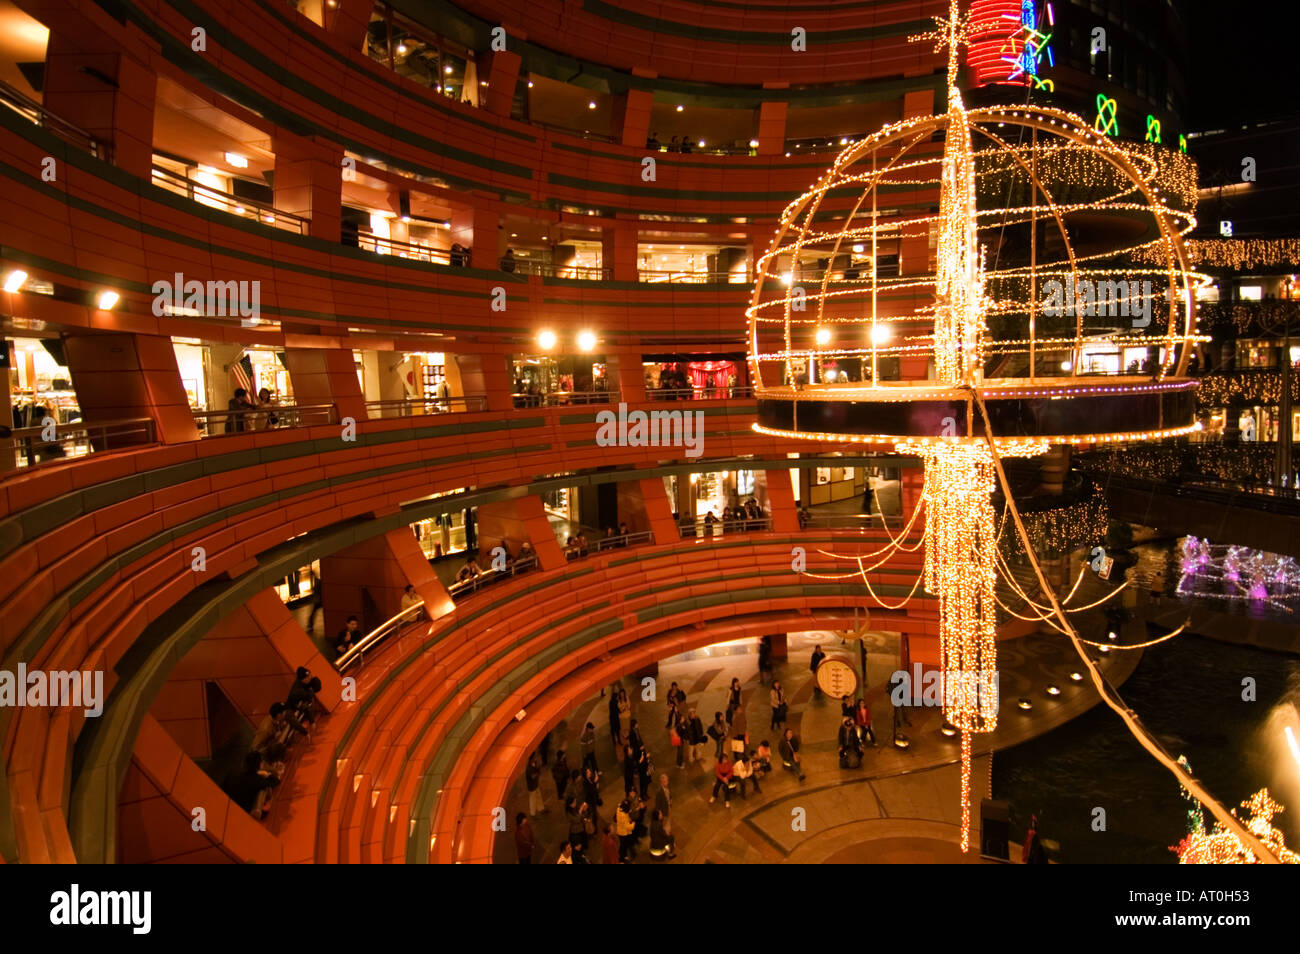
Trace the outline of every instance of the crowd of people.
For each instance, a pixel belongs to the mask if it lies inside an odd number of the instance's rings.
[[[274,790],[278,787],[284,774],[288,749],[299,739],[310,739],[313,724],[324,710],[316,698],[323,685],[306,667],[298,667],[291,687],[284,701],[273,703],[255,733],[240,770],[227,779],[224,789],[233,801],[256,819],[264,817]]]
[[[226,433],[239,433],[272,428],[279,425],[280,419],[274,409],[276,404],[271,391],[265,387],[260,389],[255,400],[250,398],[247,390],[241,387],[236,388],[228,402],[228,413],[225,420]]]

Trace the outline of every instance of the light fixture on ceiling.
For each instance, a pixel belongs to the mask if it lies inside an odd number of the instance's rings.
[[[749,142],[749,146],[752,148],[757,148],[759,145],[759,141],[756,139],[751,139]]]
[[[453,67],[450,65],[444,66],[444,74],[451,75],[453,71]]]
[[[28,273],[19,269],[12,271],[6,276],[3,287],[5,292],[12,293],[18,292],[26,281],[28,277]]]
[[[583,331],[579,333],[577,340],[579,347],[582,351],[587,352],[591,351],[595,348],[597,341],[596,335],[590,331]]]
[[[892,338],[892,328],[887,324],[880,324],[878,323],[871,328],[871,337],[872,343],[878,346],[887,342]]]
[[[224,152],[224,158],[227,164],[235,168],[244,169],[248,167],[248,159],[244,156],[240,154],[232,152]]]
[[[596,105],[595,101],[589,101],[588,105],[588,109],[592,110],[596,109]]]
[[[399,43],[397,47],[397,53],[400,55],[405,55],[407,52],[407,46],[403,43]]]
[[[828,344],[831,338],[831,333],[829,329],[822,327],[824,328],[818,328],[815,333],[815,340],[818,345],[824,345]]]
[[[557,340],[555,333],[549,330],[544,330],[539,333],[537,340],[539,347],[543,350],[549,350],[555,347]]]
[[[111,310],[118,302],[120,297],[118,293],[107,289],[99,294],[97,302],[97,307],[101,310]]]
[[[680,104],[678,104],[675,108],[677,112],[681,112],[684,110],[684,106]]]

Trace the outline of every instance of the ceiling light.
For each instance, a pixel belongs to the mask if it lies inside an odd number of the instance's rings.
[[[785,155],[785,157],[790,157],[791,153],[790,152],[786,152]]]
[[[1076,671],[1071,672],[1069,677],[1072,681],[1076,682],[1080,682],[1083,678],[1082,674]]]
[[[537,340],[539,347],[545,350],[550,350],[556,345],[557,339],[555,333],[549,330],[544,330],[539,333]]]
[[[6,276],[3,288],[5,292],[12,293],[18,292],[26,281],[28,277],[28,273],[22,270],[13,270]]]
[[[892,328],[887,324],[877,324],[872,327],[870,334],[872,343],[878,346],[889,341],[892,337]]]
[[[528,81],[528,85],[527,83],[528,88],[533,88],[534,85],[532,81]]]
[[[400,43],[397,47],[397,52],[399,55],[403,55],[407,53],[407,48],[404,43]]]
[[[1058,686],[1054,685],[1049,685],[1046,689],[1047,694],[1051,696],[1058,696],[1062,693]]]
[[[815,340],[818,345],[826,345],[831,340],[831,333],[829,329],[825,328],[817,328],[815,335]]]
[[[98,297],[97,307],[101,310],[110,310],[116,305],[119,300],[119,294],[114,291],[102,291]]]
[[[450,64],[444,67],[444,74],[449,75],[453,72],[453,68]]]
[[[759,145],[759,141],[756,139],[751,139],[749,142],[749,146],[752,148],[757,148]]]
[[[596,105],[595,101],[589,101],[588,106],[588,108],[592,110],[596,109]]]
[[[862,254],[864,251],[864,244],[860,243],[857,243],[852,246],[852,251],[856,254]]]
[[[1060,365],[1061,370],[1068,372],[1072,370],[1072,363],[1067,360],[1061,362]]]
[[[684,110],[684,106],[680,104],[679,103],[676,107],[676,111],[678,112],[682,112]]]
[[[1018,707],[1022,710],[1028,711],[1032,709],[1032,704],[1029,699],[1022,697],[1018,701]]]
[[[225,152],[224,157],[226,163],[233,167],[243,169],[248,167],[248,159],[240,154],[232,152]]]
[[[511,233],[511,238],[517,238],[517,233]]]
[[[582,351],[590,351],[595,348],[597,341],[595,334],[590,331],[584,331],[579,334],[577,339],[579,347]]]
[[[706,146],[705,140],[702,139],[698,141],[698,147],[703,148]]]

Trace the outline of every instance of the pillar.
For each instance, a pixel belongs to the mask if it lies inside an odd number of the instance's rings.
[[[369,25],[370,17],[375,5],[373,0],[336,0],[333,6],[326,4],[323,11],[324,28],[338,37],[349,49],[360,50]]]
[[[362,541],[321,559],[321,576],[326,639],[332,643],[350,615],[358,615],[363,635],[400,613],[400,600],[410,580],[406,569],[414,563],[411,553],[412,548],[431,573],[409,527],[400,527],[394,531]]]
[[[469,204],[458,206],[453,209],[451,221],[451,238],[453,243],[458,243],[471,249],[470,265],[477,269],[498,270],[499,260],[504,251],[500,239],[497,207],[490,197],[484,194],[474,193]]]
[[[462,395],[486,395],[488,411],[505,411],[513,409],[513,378],[507,355],[502,354],[446,354],[449,383],[451,378],[451,368],[455,367]]]
[[[607,388],[618,391],[621,396],[620,400],[633,404],[646,401],[644,367],[639,353],[627,354],[612,354],[606,353],[606,374]]]
[[[490,53],[480,58],[479,80],[487,80],[488,85],[480,88],[480,101],[490,113],[508,118],[511,113],[521,65],[520,54],[507,50]]]
[[[758,155],[783,155],[785,150],[787,119],[789,104],[783,101],[770,101],[762,103],[756,112],[757,128],[756,138],[759,144],[757,149]],[[773,88],[765,83],[764,89]],[[781,84],[783,88],[788,84]]]
[[[523,542],[528,541],[536,553],[542,569],[552,569],[565,565],[566,559],[547,516],[540,495],[530,494],[515,499],[480,505],[476,510],[478,547],[481,553],[488,554],[494,547],[503,546],[513,556],[517,555]]]
[[[768,500],[773,531],[785,533],[797,532],[799,528],[798,516],[789,469],[765,471]]]
[[[613,120],[613,137],[623,145],[639,149],[645,148],[651,132],[650,126],[654,97],[650,90],[638,89],[630,89],[625,93],[614,97]]]
[[[323,140],[297,136],[277,128],[274,134],[275,164],[273,182],[273,204],[276,209],[310,220],[309,235],[332,242],[340,242],[342,201],[341,194],[343,149],[336,144]]]
[[[637,259],[638,231],[636,222],[618,219],[611,225],[602,227],[602,266],[613,281],[635,282],[638,280],[638,263]]]
[[[199,435],[184,389],[170,337],[125,333],[73,334],[64,339],[67,363],[84,421],[90,423],[145,417],[154,421],[157,440],[163,444],[197,440]],[[144,443],[146,438],[140,437],[111,438],[109,448],[126,443]]]
[[[343,348],[315,349],[288,346],[285,351],[287,368],[293,385],[295,404],[302,406],[335,404],[340,419],[350,417],[357,421],[367,420],[367,412],[352,350]]]
[[[43,103],[47,109],[111,147],[113,164],[148,181],[152,165],[156,76],[145,59],[153,42],[144,38],[136,26],[128,25],[110,36],[104,26],[81,16],[67,16],[65,12],[51,10],[47,21],[56,25],[50,31],[44,68]],[[124,35],[135,48],[128,50],[115,36]]]
[[[642,529],[649,529],[656,544],[666,544],[675,543],[681,538],[677,525],[673,519],[675,504],[669,499],[663,479],[659,477],[640,479],[638,488],[646,524]]]

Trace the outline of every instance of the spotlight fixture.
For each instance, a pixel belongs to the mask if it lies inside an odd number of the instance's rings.
[[[751,139],[749,142],[749,146],[752,148],[757,148],[759,145],[759,141],[756,139]]]
[[[681,112],[684,110],[684,106],[680,104],[676,105],[676,112]]]
[[[97,307],[101,310],[110,310],[116,305],[119,300],[119,294],[114,291],[104,291],[99,294],[97,302]]]
[[[453,71],[453,67],[450,65],[444,66],[444,74],[451,75]]]
[[[539,347],[543,350],[549,350],[555,347],[557,340],[555,333],[549,330],[543,330],[538,335],[537,340]]]
[[[906,735],[899,734],[894,737],[893,744],[896,749],[903,750],[909,749],[910,741]]]
[[[248,167],[248,159],[241,154],[230,152],[224,152],[224,158],[226,163],[234,168],[245,169]]]
[[[399,43],[397,47],[397,53],[400,55],[405,55],[407,51],[407,46],[403,43]]]
[[[1069,677],[1072,681],[1076,682],[1081,682],[1083,678],[1082,674],[1076,671],[1071,672]]]
[[[1032,710],[1032,702],[1027,698],[1022,697],[1018,699],[1018,706],[1021,710],[1028,711]]]
[[[596,109],[596,105],[595,101],[589,101],[588,106],[588,110],[592,110]]]
[[[1048,695],[1055,697],[1060,695],[1061,691],[1059,687],[1053,684],[1047,686],[1046,691]]]
[[[534,86],[533,82],[530,80],[527,85],[530,90]]]
[[[1118,639],[1118,634],[1114,631],[1109,631],[1107,635],[1110,640],[1114,641]]]
[[[3,287],[5,292],[12,293],[18,292],[26,281],[28,277],[28,273],[19,269],[12,271],[6,276]]]
[[[872,327],[870,334],[872,343],[876,345],[881,345],[889,341],[892,337],[892,328],[887,324],[877,324]]]
[[[705,144],[705,140],[702,139],[698,141],[698,147],[701,148],[705,148],[706,142]]]
[[[595,334],[590,331],[583,331],[579,333],[577,341],[580,349],[585,352],[591,351],[595,348],[597,341]]]
[[[1098,652],[1104,655],[1110,653],[1111,647],[1107,645],[1102,645],[1098,647]]]
[[[943,735],[947,737],[951,737],[956,735],[958,731],[955,726],[945,720],[942,724],[940,730]]]
[[[829,329],[825,328],[817,328],[815,335],[815,340],[818,345],[824,345],[828,344],[831,338],[831,333]]]

